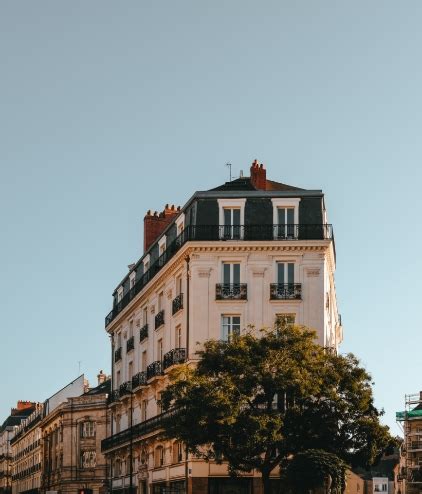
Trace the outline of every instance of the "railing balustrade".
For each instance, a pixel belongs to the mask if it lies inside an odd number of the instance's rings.
[[[148,324],[146,324],[140,329],[139,336],[139,341],[141,342],[145,340],[148,336]]]
[[[129,338],[126,343],[126,351],[128,352],[132,350],[134,350],[134,336],[133,336]]]
[[[270,300],[300,300],[302,297],[302,285],[297,283],[288,283],[286,284],[274,283],[270,285]]]
[[[172,314],[175,315],[179,310],[183,309],[183,293],[181,293],[175,297],[172,302]]]
[[[238,283],[232,284],[224,283],[216,284],[216,300],[247,300],[247,283]]]
[[[172,366],[177,364],[184,363],[186,359],[186,349],[184,348],[175,348],[177,349],[173,349],[165,354],[163,358],[163,366],[162,364],[163,370],[164,370]]]
[[[122,347],[120,347],[116,349],[114,353],[114,362],[117,362],[122,359]]]
[[[146,386],[147,384],[147,375],[145,371],[141,371],[133,376],[132,379],[132,389],[134,389],[141,386]]]
[[[332,224],[311,224],[277,225],[268,225],[188,225],[175,240],[167,246],[165,251],[135,283],[123,296],[121,300],[117,302],[105,319],[105,326],[109,325],[117,316],[139,293],[147,284],[187,241],[224,241],[237,240],[264,241],[317,240],[334,239]]]
[[[155,329],[156,329],[163,325],[165,321],[164,312],[164,310],[162,310],[156,314],[155,319]]]
[[[147,366],[147,379],[149,380],[155,377],[160,376],[163,374],[162,369],[162,365],[161,361],[156,361],[151,364]]]

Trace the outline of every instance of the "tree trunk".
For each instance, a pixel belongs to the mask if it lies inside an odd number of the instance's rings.
[[[263,494],[270,494],[270,472],[261,472],[262,478]]]

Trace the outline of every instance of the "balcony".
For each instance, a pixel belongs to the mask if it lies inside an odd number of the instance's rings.
[[[123,383],[122,383],[119,388],[119,396],[122,397],[128,395],[130,395],[132,391],[132,383],[131,381],[127,381]]]
[[[164,310],[162,310],[156,314],[155,319],[155,329],[157,329],[161,326],[164,325],[165,320],[164,315]]]
[[[302,300],[302,288],[301,284],[289,283],[285,284],[274,283],[270,285],[270,300]]]
[[[172,302],[172,314],[174,315],[183,308],[183,293],[181,293],[175,297]]]
[[[143,371],[136,374],[132,377],[132,389],[134,389],[138,387],[145,386],[147,385],[147,375],[145,371]]]
[[[138,439],[143,436],[162,428],[163,421],[173,417],[177,413],[173,410],[171,411],[165,412],[152,418],[137,424],[127,429],[105,439],[101,441],[101,451],[104,452],[129,442],[131,439]]]
[[[161,361],[156,361],[151,364],[147,366],[147,380],[153,379],[155,377],[160,376],[163,374],[162,369],[162,365]]]
[[[141,291],[147,284],[174,256],[183,245],[189,241],[271,241],[334,240],[332,224],[282,225],[270,225],[242,225],[238,226],[204,225],[188,225],[181,234],[171,243],[167,247],[165,251],[136,282],[133,287],[128,290],[105,318],[106,328],[117,316]]]
[[[114,353],[114,362],[117,362],[122,359],[122,347],[120,347],[116,349]]]
[[[118,402],[120,398],[120,394],[119,389],[115,389],[113,390],[112,390],[108,398],[108,402],[111,403]]]
[[[162,364],[163,370],[164,370],[174,365],[180,364],[185,362],[186,358],[186,349],[184,348],[177,348],[170,351],[164,355],[163,362],[163,366]]]
[[[134,350],[134,336],[133,336],[129,338],[126,343],[126,351],[128,352],[132,350]]]
[[[223,283],[221,284],[216,284],[216,300],[247,300],[247,283],[241,283],[231,284]]]
[[[148,337],[148,324],[145,324],[140,330],[139,337],[139,341],[142,342]]]

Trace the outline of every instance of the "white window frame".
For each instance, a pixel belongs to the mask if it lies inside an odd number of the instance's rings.
[[[118,303],[122,300],[123,296],[123,286],[119,286],[117,290],[117,301]]]
[[[158,241],[159,251],[159,258],[165,252],[166,248],[166,235],[165,235]]]
[[[278,225],[278,209],[283,208],[294,208],[294,224],[297,225],[299,224],[299,208],[300,198],[273,198],[271,199],[273,206],[273,225]],[[274,238],[277,238],[277,231],[275,227],[274,232]],[[296,234],[296,229],[295,232]]]
[[[149,270],[150,266],[150,254],[148,254],[143,260],[144,274]]]
[[[131,290],[135,284],[136,272],[134,271],[132,271],[129,276],[129,286]]]
[[[175,221],[176,227],[176,236],[178,236],[183,232],[185,225],[185,214],[183,213],[181,213],[177,218]]]
[[[221,266],[221,283],[224,283],[224,266],[226,265],[230,265],[230,284],[234,284],[234,275],[233,277],[234,271],[234,265],[239,265],[239,284],[241,284],[242,276],[242,263],[239,261],[222,261]]]
[[[221,314],[221,339],[224,341],[229,341],[230,339],[230,335],[233,334],[233,318],[238,317],[239,319],[239,335],[241,331],[241,315],[239,314]],[[230,318],[231,321],[229,327],[231,328],[231,332],[227,332],[227,339],[225,339],[224,328],[224,318]]]
[[[243,233],[245,221],[245,210],[246,198],[242,199],[218,199],[219,213],[219,223],[220,227],[224,226],[224,209],[240,209],[240,235],[239,239],[243,239]],[[220,237],[224,238],[224,228],[219,228],[223,231],[220,232]]]

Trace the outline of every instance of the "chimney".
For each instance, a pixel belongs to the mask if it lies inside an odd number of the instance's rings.
[[[159,214],[156,210],[153,214],[150,209],[144,218],[144,252],[146,252],[174,218],[174,217],[178,215],[180,211],[180,207],[176,207],[173,205],[166,204],[164,210]]]
[[[98,385],[100,385],[106,381],[107,379],[107,377],[105,373],[103,373],[103,370],[100,370],[99,374],[97,376],[98,381]]]
[[[254,160],[251,166],[250,171],[250,177],[252,185],[259,190],[266,190],[266,170],[263,164],[258,164],[258,160]]]
[[[34,402],[28,401],[21,401],[21,400],[17,402],[17,404],[16,408],[12,408],[11,411],[11,415],[19,415],[19,412],[32,408],[34,408],[36,404]]]

